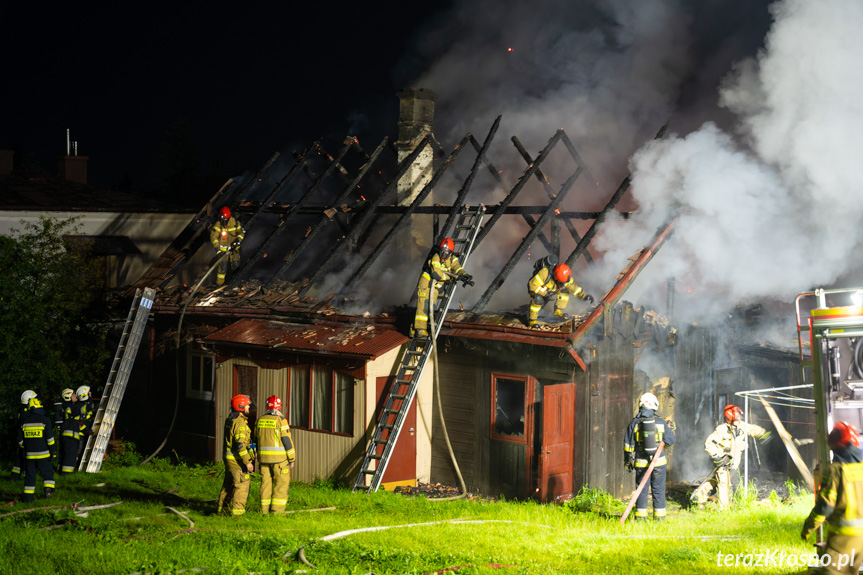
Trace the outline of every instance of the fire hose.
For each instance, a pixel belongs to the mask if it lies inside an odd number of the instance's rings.
[[[665,441],[660,441],[657,450],[652,459],[636,490],[631,497],[630,501],[620,520],[619,524],[623,525],[636,502],[637,498],[645,487],[651,476],[656,463],[661,455],[665,445]]]

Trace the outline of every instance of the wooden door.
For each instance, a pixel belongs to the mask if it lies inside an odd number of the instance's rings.
[[[539,493],[542,502],[551,502],[570,499],[572,495],[573,475],[573,456],[575,401],[575,383],[548,385],[543,388],[542,439],[540,454],[540,478]]]
[[[381,487],[387,490],[392,490],[397,486],[416,486],[416,424],[417,406],[415,397],[406,415],[396,444],[392,452],[381,482]],[[376,388],[378,400],[374,416],[377,423],[395,379],[394,377],[378,377],[376,381]],[[393,407],[397,409],[400,404],[400,400],[396,400]],[[379,450],[383,451],[383,446],[379,446]]]

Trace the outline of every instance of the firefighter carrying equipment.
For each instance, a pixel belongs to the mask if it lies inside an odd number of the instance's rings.
[[[562,318],[571,295],[593,302],[593,298],[586,293],[581,287],[574,283],[571,274],[562,273],[558,274],[558,269],[564,267],[569,270],[568,266],[562,264],[555,267],[553,275],[549,267],[543,267],[528,281],[527,288],[531,299],[528,316],[528,324],[531,328],[536,325],[539,313],[546,303],[555,297],[555,315]],[[554,278],[567,276],[566,282],[559,282]]]
[[[251,482],[249,467],[252,460],[248,448],[252,435],[246,415],[242,411],[233,410],[226,419],[224,429],[225,453],[224,451],[225,476],[218,500],[217,512],[221,513],[223,509],[227,510],[230,505],[232,516],[244,515]]]
[[[259,452],[259,459],[262,478],[260,489],[261,509],[263,514],[284,512],[287,501],[290,481],[290,469],[296,458],[296,454],[291,435],[289,426],[279,409],[268,409],[263,417],[259,418],[256,424],[256,436]],[[281,402],[278,397],[272,396],[267,402],[274,398],[280,406]]]
[[[642,406],[627,428],[624,439],[624,464],[628,471],[635,469],[636,487],[640,484],[658,448],[659,443],[663,441],[668,448],[675,443],[675,435],[671,426],[652,409]],[[650,479],[650,488],[653,500],[654,519],[661,520],[666,516],[666,472],[667,460],[664,450],[655,463]],[[648,491],[645,487],[638,495],[635,505],[635,519],[646,519],[648,515]]]
[[[218,253],[230,252],[228,256],[220,262],[216,278],[216,283],[219,287],[224,284],[229,265],[232,272],[239,266],[240,258],[239,247],[244,238],[245,231],[236,219],[230,215],[230,210],[222,207],[222,213],[226,210],[229,216],[226,221],[223,217],[210,228],[210,242]]]
[[[55,454],[55,441],[51,422],[45,415],[41,403],[36,398],[30,398],[31,408],[18,429],[18,445],[24,449],[25,457],[24,502],[32,502],[35,494],[37,470],[42,476],[46,497],[50,497],[55,486],[52,464],[51,462]]]
[[[69,401],[63,403],[63,414],[64,418],[60,428],[60,458],[59,471],[61,474],[72,473],[76,470],[77,457],[82,436],[81,431],[81,412],[85,404],[81,402],[75,402]]]
[[[444,282],[451,280],[464,280],[463,283],[473,285],[471,276],[461,267],[458,257],[450,250],[453,241],[447,237],[435,252],[426,262],[419,280],[417,288],[417,307],[412,334],[418,337],[427,337],[428,331],[428,319],[431,307],[436,305],[440,290],[444,287]],[[431,282],[434,281],[434,301],[430,300]],[[449,254],[444,256],[444,252]]]

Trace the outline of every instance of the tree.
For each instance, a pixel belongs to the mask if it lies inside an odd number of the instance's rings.
[[[3,439],[0,452],[9,458],[15,443],[4,438],[14,437],[21,392],[30,389],[36,391],[46,408],[59,397],[62,389],[88,385],[95,388],[95,383],[104,377],[105,366],[110,356],[105,344],[108,326],[106,308],[101,292],[101,262],[89,254],[88,246],[64,241],[64,236],[77,232],[77,218],[62,220],[41,217],[37,224],[22,221],[23,230],[13,229],[11,235],[0,235],[0,365],[0,434]]]

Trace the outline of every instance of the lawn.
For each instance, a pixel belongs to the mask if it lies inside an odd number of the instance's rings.
[[[214,515],[215,503],[223,478],[222,465],[194,466],[159,460],[141,467],[106,467],[101,473],[59,478],[56,496],[46,501],[39,486],[34,504],[20,503],[23,481],[10,481],[8,471],[0,473],[0,503],[0,536],[4,574],[240,573],[422,574],[427,573],[493,574],[540,573],[635,573],[716,574],[806,573],[796,560],[813,549],[798,538],[802,522],[811,507],[811,494],[786,499],[740,500],[734,512],[670,510],[667,521],[618,524],[622,504],[594,490],[585,491],[575,502],[563,506],[475,499],[439,502],[380,491],[371,496],[326,484],[291,484],[288,515],[261,516],[255,480],[245,516],[233,518]],[[84,507],[118,502],[122,503],[76,515],[73,504]],[[19,511],[49,507],[23,514]]]

